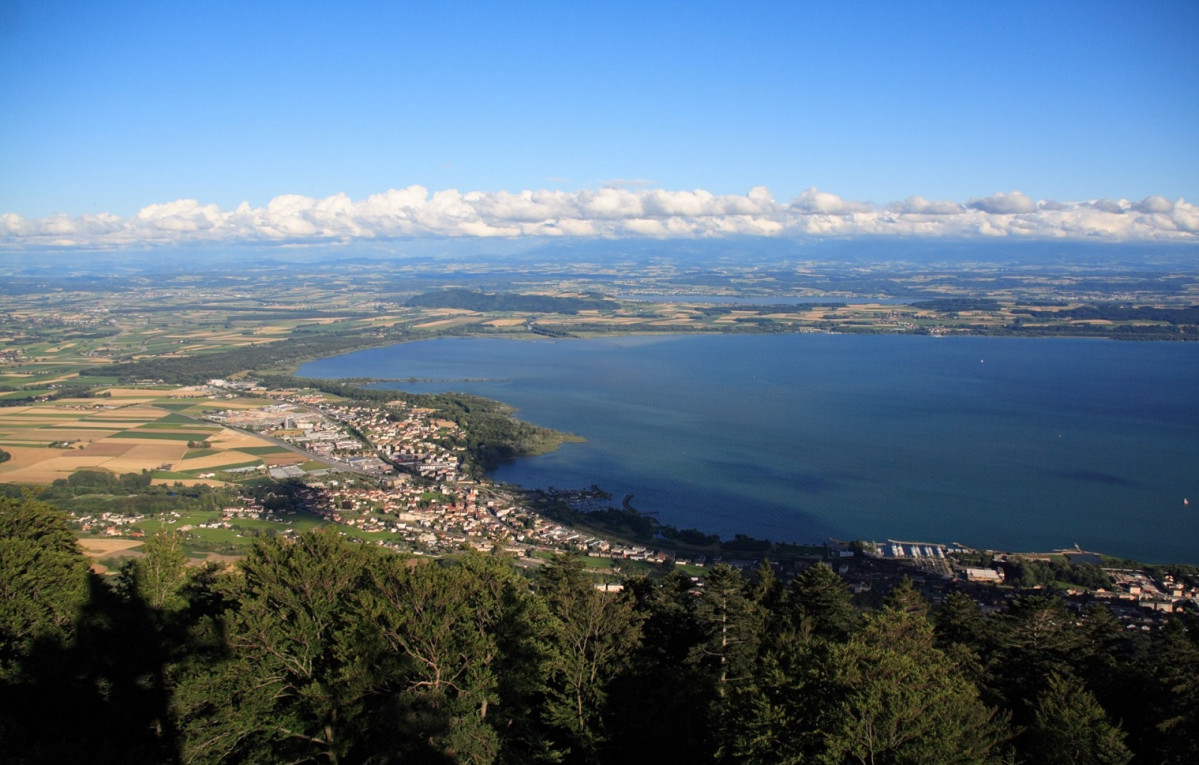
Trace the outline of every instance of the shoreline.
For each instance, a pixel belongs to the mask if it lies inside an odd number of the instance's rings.
[[[517,478],[515,482],[531,489],[535,487],[544,487],[548,484],[562,485],[577,482],[583,484],[589,483],[596,479],[603,480],[601,473],[592,473],[590,478],[585,475],[578,475],[571,479],[551,476],[543,476],[535,481],[528,481]],[[1073,532],[1066,530],[1059,539],[1046,545],[1035,545],[1015,544],[1014,549],[1053,547],[1068,547],[1075,541]],[[732,528],[722,528],[721,524],[714,525],[705,523],[697,518],[689,520],[682,521],[679,525],[696,526],[706,529],[715,529],[722,535],[732,536]],[[1186,556],[1170,556],[1164,557],[1153,555],[1148,555],[1131,550],[1123,556],[1136,559],[1159,560],[1190,559]],[[526,405],[518,400],[514,401],[511,397],[501,397],[497,400],[517,409],[516,416],[520,417],[526,413],[518,410]],[[786,539],[791,537],[776,534],[771,531],[758,529],[760,530],[750,532],[757,536]],[[1098,549],[1109,549],[1111,545],[1095,544],[1087,543],[1087,539],[1077,539],[1090,547]],[[813,542],[824,538],[826,534],[819,534],[812,536],[804,534],[801,538]],[[974,535],[973,537],[989,547],[995,546],[994,541],[988,544],[985,540],[991,537]],[[582,433],[586,436],[593,435],[580,429],[581,425],[577,423],[572,427],[565,428]],[[854,529],[863,527],[851,522],[847,525],[841,524],[841,529]],[[629,486],[616,489],[621,493],[636,491],[635,487]],[[676,336],[687,338],[697,336],[680,333],[669,333]],[[489,470],[488,474],[489,480],[496,480],[495,471]],[[934,538],[940,538],[935,534],[924,534],[918,531],[914,533],[923,536],[930,536]],[[470,339],[480,340],[487,339],[508,339],[500,337],[489,338],[475,337]],[[520,461],[522,457],[537,456],[533,454],[523,454],[516,458],[516,461]],[[875,533],[871,536],[895,536],[890,532],[882,535]],[[899,536],[904,536],[913,532],[898,531]],[[988,355],[986,367],[989,369],[992,365]],[[973,536],[959,532],[955,532],[956,536]],[[1001,547],[1012,547],[1014,546],[1000,542]],[[512,482],[514,479],[501,477],[501,480]],[[538,452],[538,454],[544,454],[554,449]],[[1094,472],[1100,468],[1093,468],[1087,473]],[[651,510],[658,511],[657,507],[653,507],[651,502]],[[554,448],[558,448],[564,441],[558,443]],[[974,361],[977,366],[979,359],[975,357]],[[1075,339],[1098,339],[1096,338],[1071,338]],[[514,461],[505,460],[504,465]],[[495,394],[484,394],[487,398]],[[1095,541],[1099,541],[1097,537],[1091,536]],[[886,337],[894,337],[894,335],[886,335]],[[654,336],[661,333],[653,333]]]

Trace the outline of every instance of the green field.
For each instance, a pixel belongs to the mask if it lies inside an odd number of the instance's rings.
[[[178,530],[184,526],[193,526],[184,535],[186,548],[193,557],[202,557],[205,552],[231,548],[242,549],[249,546],[256,537],[289,530],[304,532],[328,523],[319,517],[303,514],[288,516],[286,522],[281,522],[253,519],[233,519],[229,521],[231,528],[198,528],[201,524],[219,521],[222,515],[219,511],[198,510],[182,513],[178,519],[148,518],[130,527],[142,531],[147,535],[170,529]],[[365,539],[377,539],[386,537],[380,534],[364,535],[358,537]]]
[[[218,453],[221,450],[213,449],[190,449],[184,455],[183,459],[192,459],[207,456]],[[246,450],[238,450],[243,452]]]
[[[299,467],[306,471],[311,471],[325,469],[331,466],[327,463],[313,460],[309,460],[300,464]]]
[[[68,423],[73,419],[72,416],[61,411],[49,409],[31,409],[19,413],[14,416],[24,419],[28,419],[39,418],[61,422]],[[144,418],[143,420],[136,420],[131,422],[145,422]]]
[[[157,423],[162,424],[174,423],[175,424],[196,425],[195,419],[189,416],[173,413],[165,416],[158,420]]]
[[[281,446],[263,446],[261,447],[242,447],[237,449],[238,452],[257,456],[284,453],[291,451]]]
[[[160,471],[153,471],[151,475],[153,479],[162,480],[186,480],[195,478],[196,476],[189,472],[177,471]]]
[[[188,546],[194,550],[200,551],[213,546],[240,548],[248,547],[257,536],[280,532],[289,529],[301,533],[326,524],[323,520],[312,516],[298,514],[287,518],[289,522],[285,523],[253,519],[234,519],[229,521],[231,528],[193,528],[187,532]],[[220,512],[204,513],[201,519],[199,513],[184,517],[179,523],[171,526],[191,524],[197,526],[201,523],[219,520]],[[148,525],[145,530],[150,533]]]
[[[147,418],[109,418],[96,415],[91,415],[80,418],[79,422],[93,423],[107,425],[128,425],[126,424],[140,425],[148,422]]]
[[[47,395],[52,392],[50,389],[26,389],[22,390],[0,393],[0,399],[22,399],[31,398],[38,396]]]
[[[203,441],[212,435],[211,433],[197,432],[159,432],[140,430],[128,430],[113,434],[110,438],[141,439],[167,440],[178,441]]]

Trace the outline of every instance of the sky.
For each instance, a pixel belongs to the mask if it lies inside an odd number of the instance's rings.
[[[603,2],[450,3],[75,2],[0,0],[0,250],[137,247],[181,243],[337,242],[435,236],[998,236],[1199,242],[1199,3],[1192,0],[1005,2]]]

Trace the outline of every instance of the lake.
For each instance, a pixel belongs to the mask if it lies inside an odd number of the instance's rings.
[[[1072,546],[1149,561],[1199,563],[1199,344],[1114,342],[1100,340],[797,334],[632,336],[597,340],[447,338],[363,351],[304,364],[300,376],[418,378],[452,381],[388,386],[416,392],[460,390],[508,402],[528,421],[584,436],[588,441],[500,467],[493,478],[528,487],[599,487],[670,524],[730,537],[735,533],[798,542],[822,542],[825,538],[951,542],[1003,550],[1046,550]]]

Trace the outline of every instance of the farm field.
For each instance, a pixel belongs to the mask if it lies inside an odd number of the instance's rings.
[[[164,520],[148,518],[124,528],[124,532],[145,535],[141,538],[82,535],[78,539],[81,550],[92,562],[92,569],[98,573],[113,573],[123,558],[141,557],[144,538],[167,529],[187,530],[187,541],[185,548],[189,556],[188,565],[199,566],[207,562],[228,563],[241,559],[245,550],[258,535],[289,529],[301,533],[322,525],[322,521],[314,516],[296,515],[284,523],[252,519],[237,519],[229,522],[228,527],[216,524],[221,518],[220,511],[196,511],[183,513],[181,517]],[[382,536],[356,532],[363,539],[385,538]]]
[[[91,560],[91,569],[98,574],[104,574],[113,573],[113,567],[120,559],[141,556],[142,540],[137,540],[114,538],[95,538],[85,537],[78,540],[83,553]]]
[[[205,423],[179,413],[181,408],[201,412],[205,406],[199,399],[180,406],[177,391],[134,388],[112,388],[102,392],[107,397],[88,399],[62,399],[22,406],[0,408],[0,447],[12,455],[10,460],[0,464],[0,482],[45,484],[83,470],[103,470],[118,474],[148,471],[168,473],[171,480],[186,484],[202,482],[212,485],[211,477],[200,478],[198,474],[226,468],[266,465],[293,464],[304,459],[267,441],[248,434]],[[198,441],[209,445],[201,451],[188,446]],[[231,402],[221,402],[220,408],[229,408]]]

